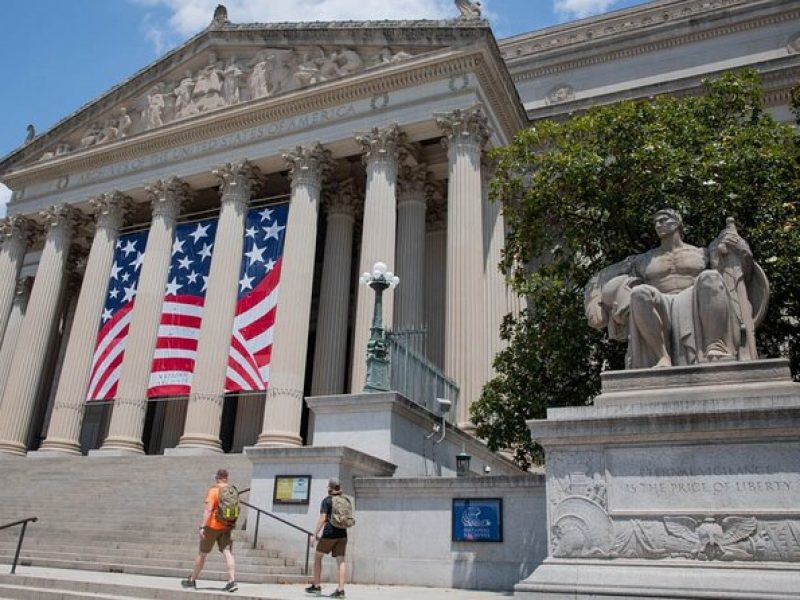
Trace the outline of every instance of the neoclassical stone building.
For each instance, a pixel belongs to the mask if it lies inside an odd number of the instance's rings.
[[[469,427],[469,406],[491,374],[491,359],[500,347],[498,331],[503,315],[520,307],[497,271],[504,235],[502,216],[487,198],[487,150],[505,144],[532,120],[566,117],[593,104],[664,93],[695,94],[705,77],[750,64],[762,71],[770,110],[787,121],[789,91],[800,73],[800,0],[658,0],[641,6],[498,41],[487,23],[468,11],[448,21],[233,24],[219,8],[207,29],[2,159],[0,179],[13,190],[0,251],[0,453],[23,454],[29,451],[80,453],[239,451],[244,445],[301,446],[305,440],[304,396],[360,391],[365,378],[365,351],[372,314],[373,291],[358,285],[358,275],[382,260],[401,277],[400,287],[385,297],[384,318],[392,329],[426,329],[425,355],[459,386],[458,423]],[[262,338],[266,391],[229,392],[231,333],[238,324],[237,297],[249,284],[247,265],[264,259],[248,220],[254,208],[267,215],[288,203],[288,218],[269,233],[281,246],[278,305]],[[165,347],[165,306],[178,288],[182,253],[176,230],[196,222],[198,240],[205,219],[214,219],[213,255],[209,244],[201,307],[184,353],[183,393],[153,394],[153,364]],[[134,268],[139,284],[130,286],[124,350],[107,370],[114,382],[112,402],[86,402],[102,354],[97,332],[107,320],[122,253],[134,232],[147,232]]]

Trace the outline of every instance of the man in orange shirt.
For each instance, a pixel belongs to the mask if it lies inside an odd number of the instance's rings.
[[[238,587],[235,581],[235,563],[232,551],[231,525],[219,520],[216,515],[219,502],[219,490],[228,484],[228,470],[220,469],[216,472],[215,483],[208,491],[205,504],[203,523],[199,529],[200,542],[198,555],[195,559],[192,573],[188,578],[181,581],[181,585],[185,588],[196,588],[196,580],[203,568],[208,554],[216,543],[225,560],[228,573],[228,581],[223,591],[233,592],[237,591]]]

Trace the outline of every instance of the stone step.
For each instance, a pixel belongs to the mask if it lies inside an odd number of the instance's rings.
[[[192,590],[184,590],[179,587],[179,583],[173,579],[165,579],[162,587],[111,582],[111,581],[98,582],[76,581],[60,578],[17,574],[17,575],[0,575],[0,598],[7,598],[17,600],[116,600],[133,598],[152,600],[161,600],[189,598],[202,598],[202,600],[229,600],[233,598],[240,600],[271,600],[265,596],[252,596],[238,592],[234,595],[221,591],[222,585],[212,586],[218,589],[202,589]]]
[[[189,565],[190,569],[197,552],[179,554],[165,553],[155,556],[143,553],[139,555],[132,553],[109,552],[104,550],[99,552],[89,552],[82,550],[76,553],[74,547],[72,552],[65,552],[42,550],[33,550],[29,548],[23,548],[19,557],[24,560],[56,559],[71,560],[86,562],[101,562],[111,560],[133,565],[142,564],[148,564],[158,566],[174,566],[179,569]],[[264,558],[257,556],[243,556],[235,554],[237,568],[253,570],[258,569],[267,569],[270,573],[288,571],[293,568],[283,560]],[[0,561],[11,563],[15,552],[13,550],[0,550]]]
[[[26,566],[81,570],[110,573],[119,573],[178,578],[185,578],[192,568],[173,568],[148,565],[132,565],[108,561],[88,562],[53,559],[22,560],[18,564],[21,568]],[[294,567],[288,572],[266,573],[262,571],[254,572],[237,570],[237,581],[249,583],[302,583],[308,580],[307,576],[302,574],[303,566]],[[202,572],[202,579],[213,581],[224,581],[228,578],[223,563],[209,560]],[[9,558],[5,564],[11,564]]]
[[[149,541],[144,543],[119,542],[112,545],[99,543],[93,545],[87,544],[76,545],[70,540],[27,539],[27,535],[23,545],[23,549],[49,549],[68,552],[74,550],[78,547],[83,551],[98,551],[113,552],[117,551],[137,553],[158,551],[184,554],[197,552],[198,545],[194,542],[183,545],[172,545],[168,547],[161,547],[155,551]],[[278,550],[265,548],[253,549],[250,543],[235,543],[235,553],[237,557],[257,556],[264,557],[270,560],[288,560],[283,558]],[[16,548],[16,541],[0,543],[0,549],[7,550]]]
[[[70,545],[30,544],[26,541],[22,548],[22,553],[31,555],[44,556],[51,553],[58,555],[77,554],[81,556],[103,555],[123,558],[128,557],[135,558],[172,559],[195,555],[197,551],[197,545],[181,548],[174,547],[153,549],[149,546],[134,546],[123,548],[110,548],[106,546],[87,546],[71,544]],[[277,556],[277,551],[268,552],[249,549],[235,549],[234,553],[238,562],[257,564],[262,564],[266,566],[279,566],[293,563],[294,561]],[[16,544],[0,544],[0,555],[12,554],[16,549]]]

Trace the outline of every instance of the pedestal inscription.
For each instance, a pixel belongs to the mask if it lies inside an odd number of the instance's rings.
[[[608,486],[609,514],[614,515],[660,513],[678,513],[693,514],[706,511],[725,513],[740,511],[767,513],[774,511],[800,513],[797,499],[800,492],[800,474],[790,466],[800,464],[800,443],[788,442],[780,445],[755,443],[732,444],[716,448],[697,445],[640,448],[608,449],[605,454],[609,475]]]

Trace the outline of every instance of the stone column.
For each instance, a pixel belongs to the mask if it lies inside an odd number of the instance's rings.
[[[24,217],[16,215],[2,219],[0,226],[0,234],[2,238],[2,247],[0,247],[0,342],[3,341],[11,309],[16,293],[16,284],[17,280],[32,230],[31,223]]]
[[[41,447],[41,451],[58,451],[70,454],[81,454],[80,434],[86,403],[86,396],[98,328],[107,290],[110,270],[113,262],[115,247],[130,199],[119,192],[113,192],[99,197],[91,201],[97,220],[96,229],[87,261],[83,283],[80,289],[75,316],[62,370],[70,376],[60,379],[57,390],[46,438]]]
[[[449,114],[437,116],[437,121],[445,136],[443,141],[448,147],[449,169],[448,196],[445,349],[445,372],[458,383],[460,389],[458,411],[458,423],[469,429],[469,406],[477,399],[486,380],[488,358],[485,327],[484,264],[483,248],[481,155],[488,138],[487,124],[480,105],[464,110],[458,109]]]
[[[395,270],[395,248],[397,212],[396,186],[398,167],[403,137],[397,123],[383,129],[374,128],[370,133],[356,138],[364,150],[364,161],[366,165],[366,187],[359,273],[371,272],[374,264],[379,261],[386,263],[391,270]],[[353,356],[351,374],[351,392],[359,393],[363,390],[366,379],[366,353],[373,313],[374,293],[368,286],[358,285],[357,294],[353,344]],[[394,294],[386,294],[383,300],[383,323],[385,328],[391,328],[393,324]],[[404,281],[406,276],[399,272]]]
[[[318,143],[308,147],[299,147],[283,156],[290,166],[291,189],[291,201],[286,229],[279,295],[274,331],[270,372],[262,431],[256,446],[302,446],[300,431],[313,281],[319,200],[323,178],[331,170],[330,153]]]
[[[14,297],[12,302],[10,315],[7,321],[6,330],[0,354],[0,403],[7,382],[15,349],[19,339],[19,335],[26,311],[33,281],[33,277],[25,277],[17,280]]]
[[[311,394],[316,395],[344,394],[350,292],[352,284],[352,261],[355,214],[360,195],[351,179],[339,185],[335,191],[328,195],[325,207],[327,212],[327,228],[322,276],[320,286],[320,295]]]
[[[506,345],[500,337],[500,329],[505,315],[510,312],[508,291],[505,279],[499,268],[505,240],[504,222],[500,203],[489,200],[489,183],[491,179],[492,166],[485,161],[482,165],[482,172],[484,240],[484,278],[486,309],[487,354],[486,379],[491,379],[496,374],[492,363],[495,357]]]
[[[128,337],[110,423],[108,436],[99,452],[122,452],[143,453],[142,436],[147,404],[147,393],[170,263],[176,218],[180,212],[181,205],[188,198],[189,188],[185,183],[174,177],[147,187],[147,191],[152,200],[152,220],[130,322]]]
[[[37,392],[46,355],[47,346],[56,320],[65,274],[65,268],[76,220],[76,211],[65,203],[41,212],[47,231],[44,248],[38,266],[29,302],[11,364],[9,377],[0,406],[0,452],[19,455],[26,455],[26,443]]]
[[[213,172],[221,183],[221,208],[209,276],[190,395],[183,434],[178,445],[179,449],[221,452],[220,427],[229,354],[239,288],[239,275],[242,258],[246,210],[254,188],[258,184],[259,172],[248,160],[233,165],[229,164]]]
[[[62,290],[61,307],[59,311],[63,315],[56,322],[52,332],[42,377],[43,384],[38,391],[32,423],[37,430],[29,433],[28,448],[36,446],[40,450],[48,431],[57,392],[63,371],[66,352],[73,329],[77,308],[80,287],[85,273],[86,257],[85,249],[74,242],[71,254],[67,262],[66,282]],[[29,457],[39,455],[39,450],[27,453]]]
[[[431,184],[426,187],[428,202],[426,217],[427,226],[425,247],[426,251],[425,258],[424,286],[425,298],[425,321],[427,328],[427,357],[436,365],[444,371],[445,339],[445,311],[446,295],[445,291],[447,243],[447,211],[446,200],[440,186]]]
[[[402,283],[394,293],[396,297],[395,325],[399,329],[419,328],[424,323],[424,275],[425,253],[426,203],[427,165],[421,164],[415,167],[407,166],[402,168],[400,173],[397,215],[397,254],[395,272],[401,277]]]

